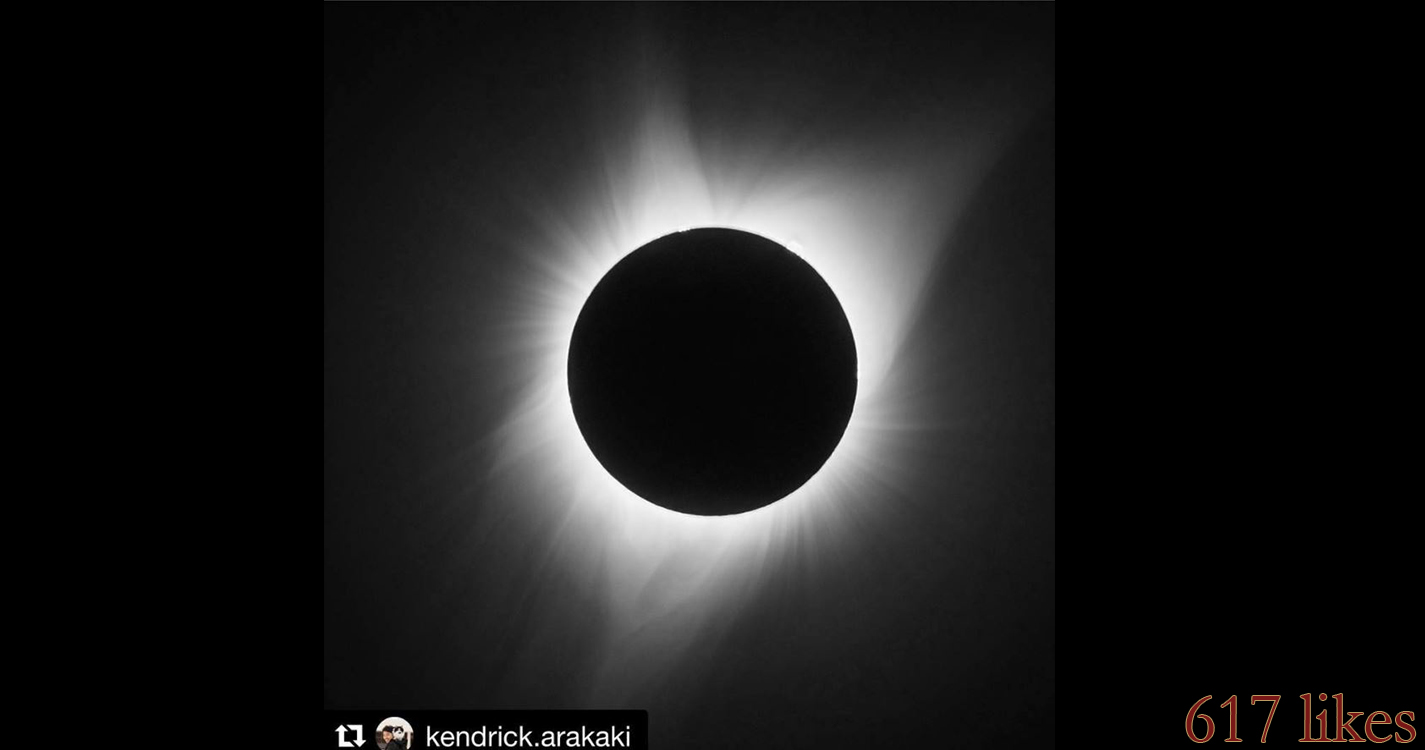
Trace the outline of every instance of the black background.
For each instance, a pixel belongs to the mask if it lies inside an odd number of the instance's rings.
[[[969,746],[1048,746],[1052,738],[1186,745],[1186,709],[1205,694],[1222,741],[1229,694],[1242,699],[1239,737],[1255,743],[1266,708],[1246,705],[1249,694],[1283,695],[1270,737],[1278,744],[1301,738],[1300,692],[1345,692],[1349,711],[1419,711],[1416,525],[1413,494],[1383,479],[1382,464],[1409,462],[1374,430],[1343,428],[1340,413],[1303,417],[1340,394],[1302,391],[1298,383],[1332,353],[1306,298],[1280,304],[1250,258],[1262,240],[1208,229],[1220,215],[1211,189],[1181,191],[1196,135],[1170,126],[1183,117],[1206,126],[1222,103],[1191,60],[1139,71],[1130,53],[1076,79],[1084,106],[1076,109],[1073,201],[1072,346],[1071,470],[1055,477],[1055,109],[1052,97],[979,190],[956,241],[973,248],[937,271],[930,305],[912,336],[918,363],[902,387],[932,394],[949,379],[978,396],[969,416],[988,426],[973,444],[948,446],[932,433],[905,447],[918,527],[936,529],[952,521],[943,499],[974,489],[970,512],[955,515],[955,544],[927,535],[875,540],[833,587],[761,598],[693,682],[665,685],[650,713],[654,747],[835,747],[946,739]],[[453,231],[439,222],[447,195],[502,211],[502,176],[532,168],[540,177],[589,146],[572,99],[578,71],[617,58],[622,30],[652,23],[695,62],[695,105],[709,113],[790,100],[797,127],[875,127],[867,108],[931,96],[938,82],[963,74],[956,39],[1049,61],[1049,69],[1027,67],[1025,85],[1053,85],[1055,11],[1051,5],[770,7],[388,7],[324,5],[324,707],[564,708],[557,691],[497,692],[481,653],[500,633],[430,629],[460,606],[425,607],[419,620],[381,617],[362,591],[428,591],[439,602],[445,557],[405,478],[429,473],[431,457],[501,419],[493,396],[454,416],[444,395],[460,382],[498,384],[499,372],[443,369],[439,354],[451,340],[490,341],[494,333],[440,323],[441,304],[457,296],[438,249]],[[396,507],[410,520],[389,544],[416,551],[381,566],[363,530]],[[478,86],[484,100],[452,109],[442,92]],[[470,155],[453,144],[473,131],[485,147]],[[1152,47],[1153,28],[1133,28],[1137,48]],[[1079,46],[1118,33],[1083,28]],[[1192,175],[1211,186],[1232,174]],[[1055,717],[1060,691],[1070,709]]]

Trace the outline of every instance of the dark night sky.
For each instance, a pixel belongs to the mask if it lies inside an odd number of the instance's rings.
[[[887,746],[939,735],[953,725],[956,746],[1051,746],[1055,711],[1055,151],[1053,4],[769,5],[394,5],[324,4],[324,287],[323,699],[327,708],[647,708],[654,748]],[[744,137],[768,153],[743,153],[750,168],[784,150],[883,142],[904,127],[936,153],[985,121],[1005,123],[970,194],[942,196],[958,217],[931,267],[923,298],[884,385],[914,423],[885,437],[895,472],[879,483],[855,534],[814,553],[779,558],[705,639],[646,682],[629,676],[617,696],[582,690],[597,641],[586,629],[605,605],[526,541],[540,537],[542,517],[501,515],[502,486],[486,481],[520,376],[507,365],[521,346],[509,291],[527,281],[529,205],[577,205],[609,138],[610,112],[635,105],[642,93],[615,74],[651,45],[683,88],[693,131],[705,153],[730,153]],[[632,645],[625,653],[656,661],[660,648]]]

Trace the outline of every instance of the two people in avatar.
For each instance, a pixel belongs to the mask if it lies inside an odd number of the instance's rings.
[[[381,750],[407,750],[407,743],[404,728],[388,725],[381,728]]]

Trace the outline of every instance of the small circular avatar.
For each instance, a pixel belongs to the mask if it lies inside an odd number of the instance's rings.
[[[857,389],[857,355],[850,325],[833,291],[808,263],[774,241],[752,233],[724,228],[703,228],[669,234],[644,245],[618,262],[594,288],[576,320],[569,353],[568,378],[571,402],[579,429],[596,458],[620,483],[649,502],[682,513],[707,516],[739,514],[771,504],[799,488],[823,466],[841,440],[852,413]]]
[[[376,725],[377,729],[376,744],[378,750],[411,750],[415,732],[409,722],[399,717],[389,717]]]

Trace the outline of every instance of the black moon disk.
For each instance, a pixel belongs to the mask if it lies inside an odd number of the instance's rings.
[[[849,322],[831,288],[805,261],[772,240],[735,229],[701,228],[667,235],[644,245],[618,262],[598,283],[581,310],[572,335],[568,371],[570,398],[579,429],[596,458],[619,482],[644,499],[671,510],[698,515],[731,515],[766,506],[790,494],[818,471],[839,443],[851,416],[857,388],[857,355]]]

